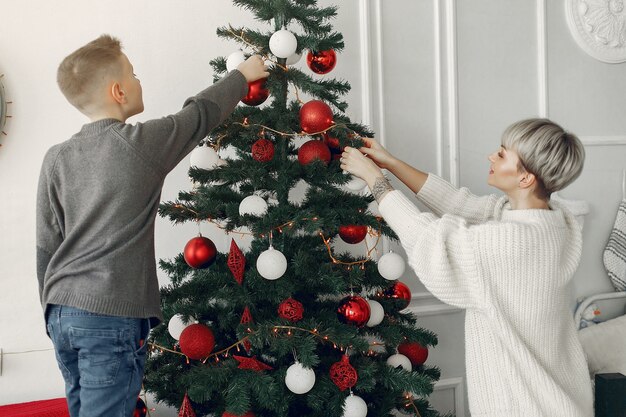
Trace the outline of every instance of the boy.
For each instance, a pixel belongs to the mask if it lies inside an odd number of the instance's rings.
[[[118,40],[108,35],[103,35],[64,58],[59,67],[57,77],[59,87],[69,102],[91,120],[69,140],[52,147],[45,156],[40,175],[37,200],[37,270],[41,302],[45,313],[47,329],[55,348],[57,360],[66,384],[66,395],[71,416],[131,416],[141,387],[147,348],[145,341],[150,328],[162,320],[154,250],[154,224],[165,177],[210,131],[229,115],[247,91],[247,83],[268,76],[267,69],[258,55],[251,57],[217,83],[187,100],[182,110],[171,116],[132,125],[124,123],[128,118],[143,111],[142,88]]]

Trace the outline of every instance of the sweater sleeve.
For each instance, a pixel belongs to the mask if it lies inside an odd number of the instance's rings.
[[[231,114],[235,107],[246,94],[248,86],[245,77],[238,70],[234,70],[219,81],[196,95],[186,100],[182,109],[178,113],[161,118],[134,125],[124,124],[120,125],[118,133],[142,154],[146,158],[154,163],[165,176],[208,135],[210,131],[216,127]]]
[[[44,159],[40,174],[37,193],[36,216],[36,266],[40,297],[42,296],[44,280],[48,265],[52,257],[63,241],[62,228],[53,204],[55,200],[51,179],[53,163],[51,163],[52,148]]]
[[[407,253],[408,261],[420,280],[431,293],[445,303],[462,308],[478,308],[484,304],[483,285],[474,254],[474,240],[472,230],[464,219],[457,216],[445,215],[439,218],[431,213],[421,213],[413,203],[399,191],[395,190],[387,194],[379,205],[379,209],[385,220],[398,236],[403,247]]]
[[[416,195],[419,200],[438,216],[449,214],[461,217],[467,220],[471,224],[480,223],[492,219],[497,208],[501,207],[506,201],[504,197],[497,197],[496,195],[478,196],[474,195],[465,187],[458,189],[448,182],[434,174],[430,173],[424,185]]]

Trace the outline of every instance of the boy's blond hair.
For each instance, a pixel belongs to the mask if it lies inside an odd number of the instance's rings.
[[[75,51],[64,59],[59,66],[57,73],[57,82],[62,93],[70,103],[81,111],[92,102],[94,93],[106,79],[105,75],[113,71],[119,71],[121,67],[122,44],[118,39],[106,34],[104,34]]]

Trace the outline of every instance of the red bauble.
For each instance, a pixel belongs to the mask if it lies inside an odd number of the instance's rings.
[[[349,359],[347,355],[343,355],[340,361],[333,364],[330,368],[330,377],[333,383],[342,391],[355,386],[357,382],[358,376],[355,368],[349,363]]]
[[[256,141],[252,146],[252,158],[260,162],[267,162],[273,159],[274,153],[274,144],[269,140],[263,138]]]
[[[255,417],[255,414],[250,411],[248,411],[248,412],[240,416],[228,412],[224,412],[222,415],[222,417]]]
[[[201,269],[209,267],[216,259],[217,251],[215,244],[210,239],[200,236],[190,240],[186,245],[184,249],[184,259],[189,266],[193,268]]]
[[[427,359],[428,355],[428,349],[416,342],[404,342],[399,345],[397,349],[399,353],[404,355],[408,357],[414,367],[419,366],[424,364]]]
[[[248,83],[248,93],[241,101],[246,104],[252,106],[256,106],[261,104],[266,101],[269,96],[270,92],[266,87],[266,77],[258,80]]]
[[[196,417],[196,414],[191,405],[191,403],[189,399],[187,394],[186,393],[183,402],[179,411],[178,417]]]
[[[334,50],[330,49],[330,50],[321,51],[317,52],[310,51],[307,55],[307,64],[310,69],[314,72],[318,74],[325,74],[331,71],[335,67],[336,63],[336,54]]]
[[[324,142],[331,150],[332,151],[343,152],[343,149],[340,144],[339,139],[331,136],[326,133],[325,133],[323,134],[322,134]]]
[[[355,244],[359,243],[364,240],[366,236],[368,231],[367,226],[361,225],[347,225],[339,227],[339,235],[346,243]]]
[[[137,401],[134,412],[133,413],[133,417],[146,417],[147,411],[147,407],[144,401],[140,398],[138,398]]]
[[[189,358],[199,360],[209,356],[215,345],[215,340],[212,330],[204,324],[196,323],[188,326],[181,333],[179,340],[180,350]]]
[[[244,277],[246,261],[245,257],[238,246],[234,239],[232,239],[227,264],[236,281],[241,285],[243,281]]]
[[[412,296],[411,291],[406,284],[399,281],[397,281],[383,293],[388,298],[396,299],[402,301],[401,309],[407,308],[410,303]]]
[[[278,308],[278,315],[282,318],[294,322],[300,321],[303,317],[304,308],[302,303],[292,298],[288,298],[281,303]]]
[[[330,127],[333,123],[333,113],[330,107],[322,101],[318,100],[312,100],[302,106],[299,113],[301,128],[307,133],[315,133],[323,131]]]
[[[248,324],[254,321],[253,320],[253,319],[250,311],[248,306],[246,306],[243,311],[242,316],[240,320],[240,324]]]
[[[368,302],[362,297],[352,295],[354,296],[349,296],[342,299],[337,310],[337,315],[340,322],[353,325],[360,327],[367,323],[370,317],[370,307]]]
[[[298,152],[298,160],[301,165],[307,165],[317,160],[321,161],[325,164],[329,163],[331,159],[331,154],[330,150],[327,145],[323,142],[319,140],[310,140],[303,144],[300,148]]]

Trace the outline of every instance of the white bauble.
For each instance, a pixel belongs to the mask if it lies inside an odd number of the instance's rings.
[[[294,34],[288,30],[283,28],[273,34],[270,38],[269,43],[269,47],[271,51],[276,57],[281,58],[288,58],[296,52],[297,46],[297,40]]]
[[[296,394],[302,394],[306,393],[312,389],[315,383],[315,374],[312,369],[303,367],[299,362],[296,362],[288,368],[285,378],[285,383],[289,390]]]
[[[412,365],[409,359],[409,358],[404,355],[400,354],[395,354],[390,356],[387,360],[387,364],[391,367],[396,368],[400,366],[405,370],[407,371],[411,371],[412,369]]]
[[[206,146],[202,146],[194,148],[190,155],[190,167],[196,167],[201,169],[210,170],[216,167],[220,158],[217,153],[213,148]]]
[[[285,256],[279,251],[270,246],[269,249],[261,253],[257,259],[256,266],[257,270],[262,277],[269,280],[275,280],[283,276],[287,269],[287,261]]]
[[[365,417],[368,411],[367,406],[365,402],[362,398],[351,393],[344,401],[342,417]]]
[[[246,59],[246,58],[243,51],[239,50],[232,53],[227,57],[226,62],[226,67],[228,72],[229,72],[237,68],[239,64],[243,63]]]
[[[179,314],[174,314],[176,315],[172,316],[168,323],[168,331],[175,340],[179,340],[180,335],[185,328],[191,323],[188,324],[183,321],[183,316]]]
[[[294,65],[299,62],[302,56],[302,53],[298,54],[299,53],[295,53],[293,54],[287,58],[286,63],[286,65]]]
[[[261,197],[256,195],[252,195],[247,197],[242,200],[239,206],[239,213],[241,216],[246,215],[262,216],[267,213],[268,207],[267,202]]]
[[[343,185],[349,190],[357,192],[362,190],[367,184],[365,181],[360,178],[356,176],[352,176],[350,181]]]
[[[367,209],[373,216],[378,217],[382,217],[380,212],[378,208],[378,203],[374,200],[369,204]]]
[[[403,257],[398,254],[393,252],[389,252],[381,257],[378,262],[378,271],[382,277],[388,280],[397,280],[404,274],[405,270],[406,264]]]
[[[367,299],[367,301],[370,306],[370,317],[366,325],[369,327],[373,327],[379,324],[383,321],[384,317],[384,309],[378,301]]]

